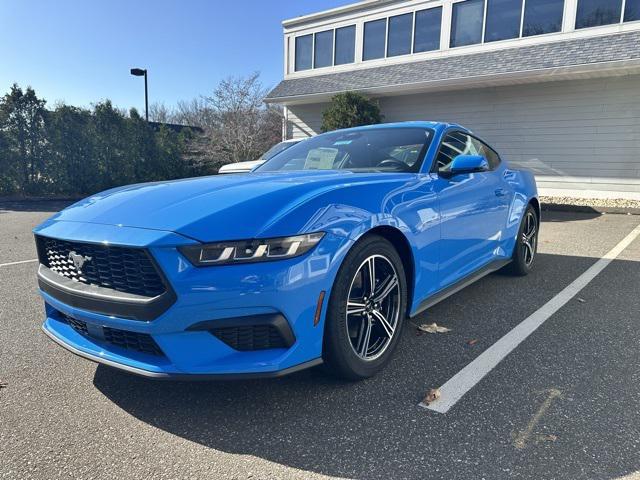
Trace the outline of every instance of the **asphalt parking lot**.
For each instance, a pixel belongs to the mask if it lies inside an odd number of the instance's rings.
[[[39,330],[44,309],[36,291],[36,262],[14,263],[36,258],[30,229],[62,205],[45,203],[0,204],[0,383],[0,478],[136,478],[355,478],[359,479],[420,478],[472,479],[477,478],[611,479],[640,478],[640,237],[633,240],[598,274],[507,355],[444,414],[417,406],[427,390],[444,384],[576,280],[640,224],[640,216],[547,212],[544,217],[535,272],[524,279],[492,274],[411,320],[415,324],[436,322],[453,330],[447,334],[417,334],[414,325],[406,329],[395,359],[381,375],[361,383],[344,383],[314,369],[276,380],[206,383],[160,382],[135,377],[80,359],[53,344]]]

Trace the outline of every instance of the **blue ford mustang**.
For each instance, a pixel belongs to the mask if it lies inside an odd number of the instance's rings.
[[[510,167],[489,145],[459,125],[430,122],[413,122],[353,128],[320,135],[283,151],[252,173],[133,185],[96,194],[60,212],[34,230],[40,261],[38,280],[46,311],[43,331],[62,346],[83,357],[148,377],[216,378],[280,375],[325,362],[334,373],[353,380],[372,376],[390,360],[406,320],[486,274],[503,267],[520,276],[530,272],[536,253],[540,209],[533,175]]]

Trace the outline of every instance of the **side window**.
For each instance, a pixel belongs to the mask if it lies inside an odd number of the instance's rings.
[[[440,150],[436,158],[438,171],[449,171],[452,162],[455,157],[462,154],[475,155],[479,154],[477,147],[476,140],[464,133],[460,132],[451,132],[445,136],[440,147]]]
[[[492,171],[500,165],[500,159],[497,153],[492,149],[482,142],[471,136],[461,132],[453,132],[446,135],[444,138],[437,156],[437,165],[438,171],[449,171],[452,162],[455,157],[462,154],[469,155],[483,155],[487,160]]]
[[[474,138],[472,139],[476,146],[479,155],[483,156],[488,160],[489,166],[491,170],[495,170],[500,164],[500,159],[498,154],[494,150],[484,143]]]

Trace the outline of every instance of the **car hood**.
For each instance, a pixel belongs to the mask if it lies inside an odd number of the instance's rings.
[[[399,184],[404,184],[414,175],[403,173],[355,173],[347,171],[303,171],[299,172],[275,172],[212,176],[173,181],[139,184],[113,189],[94,195],[71,206],[54,216],[51,220],[113,225],[170,231],[204,242],[288,235],[310,230],[309,220],[333,204],[343,205],[352,199],[359,203],[358,211],[378,213],[381,199]],[[352,190],[366,188],[367,198]]]

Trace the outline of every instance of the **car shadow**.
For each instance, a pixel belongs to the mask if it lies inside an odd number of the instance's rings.
[[[97,367],[93,381],[96,388],[115,404],[139,420],[169,433],[219,451],[253,456],[305,471],[350,478],[476,478],[480,472],[489,479],[505,476],[505,468],[514,468],[533,457],[571,478],[580,477],[589,466],[581,462],[567,463],[561,454],[546,450],[549,446],[535,446],[534,457],[523,456],[501,437],[494,437],[495,430],[513,428],[511,415],[518,417],[518,412],[505,412],[497,405],[480,414],[473,404],[466,403],[444,416],[418,408],[417,404],[429,388],[440,385],[508,331],[541,306],[595,262],[594,258],[539,254],[537,268],[527,277],[516,278],[492,274],[428,310],[408,323],[395,356],[385,370],[375,377],[362,382],[347,382],[330,377],[319,367],[282,378],[266,380],[211,382],[157,381],[134,376],[103,366]],[[615,445],[607,445],[612,455],[599,458],[616,477],[627,474],[639,468],[635,459],[620,460]],[[452,332],[444,336],[418,334],[414,326],[428,319],[452,327]],[[594,425],[586,440],[598,449],[598,426]],[[469,346],[468,339],[480,339],[479,348]],[[640,274],[640,262],[633,265]]]
[[[543,204],[542,213],[543,222],[568,222],[590,220],[601,216],[603,214],[590,207],[580,207],[579,211],[547,209]]]

